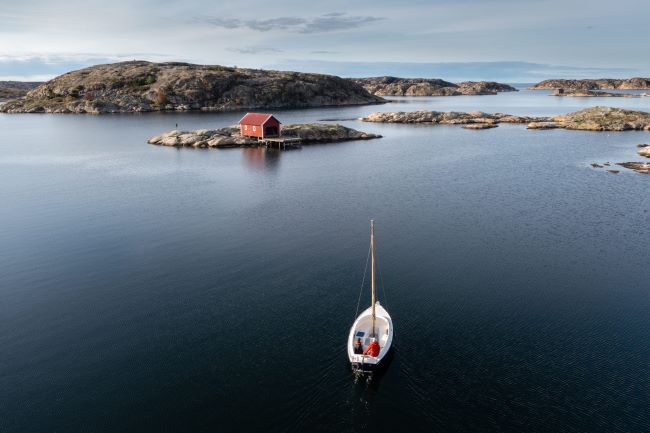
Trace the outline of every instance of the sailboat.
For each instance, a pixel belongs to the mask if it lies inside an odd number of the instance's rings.
[[[393,324],[390,315],[377,299],[375,287],[375,253],[374,230],[374,220],[370,220],[371,278],[371,305],[356,318],[350,330],[347,347],[348,356],[353,370],[362,372],[375,370],[390,351],[393,338]]]

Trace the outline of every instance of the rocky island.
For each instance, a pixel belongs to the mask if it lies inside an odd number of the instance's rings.
[[[627,93],[617,93],[601,91],[590,90],[582,89],[571,89],[567,90],[560,88],[554,91],[550,96],[558,96],[581,97],[618,97],[637,98],[642,95]]]
[[[647,158],[650,158],[650,145],[646,144],[640,144],[636,146],[639,150],[636,152],[641,156],[643,156]]]
[[[528,129],[548,129],[559,128],[579,130],[602,131],[644,130],[650,132],[650,113],[638,111],[607,107],[594,107],[563,115],[551,117],[542,117],[520,116],[501,113],[417,111],[413,112],[377,112],[359,120],[368,122],[389,123],[406,123],[455,124],[466,125],[471,124],[528,123]],[[486,129],[477,127],[471,129]]]
[[[39,82],[32,82],[10,81],[0,81],[0,101],[4,101],[21,97],[27,94],[27,92],[33,89],[43,83]]]
[[[584,90],[605,89],[650,89],[650,78],[646,78],[634,77],[636,78],[624,79],[553,79],[545,80],[528,88],[532,90],[549,89],[580,89]]]
[[[650,174],[650,163],[644,162],[622,162],[616,164],[625,168],[629,169],[641,174]]]
[[[250,147],[260,145],[257,138],[240,135],[240,130],[238,126],[232,126],[214,130],[204,129],[192,131],[182,131],[176,130],[167,132],[149,139],[147,143],[158,145],[180,147],[209,148]],[[324,143],[381,138],[381,135],[367,133],[336,124],[317,124],[296,124],[282,125],[282,137],[299,138],[301,144],[309,144]]]
[[[330,75],[237,68],[172,62],[156,63],[141,61],[130,61],[111,64],[98,65],[64,74],[29,91],[25,96],[8,102],[0,107],[0,112],[15,113],[116,113],[178,110],[230,111],[257,108],[297,108],[373,104],[386,102],[382,98],[369,93],[361,86],[349,80]]]
[[[650,113],[641,111],[629,110],[619,108],[605,107],[598,106],[554,117],[552,119],[555,125],[560,128],[579,130],[602,131],[612,131],[641,130],[650,131]]]
[[[494,125],[500,123],[516,123],[521,124],[535,122],[549,122],[553,119],[549,117],[541,117],[519,116],[501,113],[467,112],[449,112],[427,111],[417,111],[413,112],[377,112],[359,120],[367,122],[388,123],[400,123],[419,124],[423,123],[434,124],[463,125],[479,125],[483,124]],[[488,128],[473,127],[470,129],[486,129]]]
[[[381,77],[357,78],[349,79],[353,82],[362,86],[370,93],[377,96],[448,96],[471,95],[493,95],[499,92],[506,92],[517,91],[517,89],[509,85],[495,82],[480,81],[478,82],[462,82],[457,84],[439,79],[413,78],[402,78],[387,76]]]

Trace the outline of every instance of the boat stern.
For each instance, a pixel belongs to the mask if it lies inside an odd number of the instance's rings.
[[[354,354],[350,356],[350,361],[352,370],[356,372],[367,372],[374,371],[378,366],[379,362],[379,358]]]

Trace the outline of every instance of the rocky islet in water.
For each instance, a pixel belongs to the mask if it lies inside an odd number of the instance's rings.
[[[359,120],[367,122],[387,123],[428,124],[463,125],[476,124],[520,123],[519,124],[535,122],[550,122],[552,119],[548,117],[519,116],[501,113],[487,113],[479,111],[473,112],[450,112],[428,111],[416,111],[412,112],[379,112],[373,113]]]
[[[615,164],[617,165],[636,172],[642,174],[650,174],[650,163],[644,162],[633,161],[631,162],[620,162]],[[595,169],[604,169],[608,173],[613,173],[615,174],[620,173],[620,170],[611,169],[611,163],[607,162],[602,164],[596,163],[591,163],[590,166]]]
[[[175,130],[164,133],[149,139],[148,144],[179,147],[212,148],[249,147],[260,145],[258,139],[254,137],[241,136],[238,125],[219,129],[201,129],[193,131],[185,131]],[[337,124],[290,124],[282,126],[282,136],[286,138],[299,138],[301,144],[331,143],[335,142],[381,138],[381,135],[363,132]]]
[[[608,107],[594,107],[558,116],[546,117],[522,116],[500,113],[419,111],[409,112],[375,112],[360,120],[368,122],[389,123],[435,124],[464,124],[527,123],[529,129],[548,129],[559,128],[579,130],[601,131],[650,130],[650,113],[647,112]]]
[[[597,106],[559,116],[555,116],[553,120],[558,127],[568,129],[598,131],[614,131],[639,130],[650,131],[650,113],[641,111],[623,109],[619,108]]]
[[[542,81],[528,88],[533,90],[548,89],[580,89],[584,90],[607,89],[650,89],[650,78],[634,77],[636,78],[624,79],[551,79]]]
[[[494,123],[475,123],[471,124],[466,124],[462,126],[462,128],[472,130],[478,130],[489,129],[498,127],[498,124]]]
[[[622,162],[616,164],[618,165],[628,169],[633,170],[638,173],[643,174],[650,174],[650,163],[644,162]]]

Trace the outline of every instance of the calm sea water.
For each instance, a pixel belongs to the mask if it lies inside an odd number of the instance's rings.
[[[649,132],[599,133],[557,130],[528,132],[524,126],[504,125],[488,131],[468,131],[458,127],[370,124],[343,119],[345,125],[385,135],[383,139],[307,147],[281,153],[252,149],[206,150],[163,148],[145,144],[148,137],[173,128],[219,127],[235,123],[241,114],[61,115],[0,115],[0,432],[299,432],[304,431],[543,432],[647,432],[650,415],[650,276],[648,244],[650,237],[650,177],[626,171],[616,175],[590,168],[589,162],[637,161],[635,144],[650,141]],[[650,99],[555,98],[542,91],[493,96],[401,99],[383,106],[281,111],[276,114],[285,123],[354,118],[378,111],[427,109],[500,111],[515,114],[550,115],[599,104],[650,110]],[[368,247],[368,219],[376,218],[378,258],[385,292],[379,294],[395,321],[394,356],[384,372],[369,381],[357,381],[349,369],[344,346],[353,320]],[[370,301],[366,290],[361,306]]]

